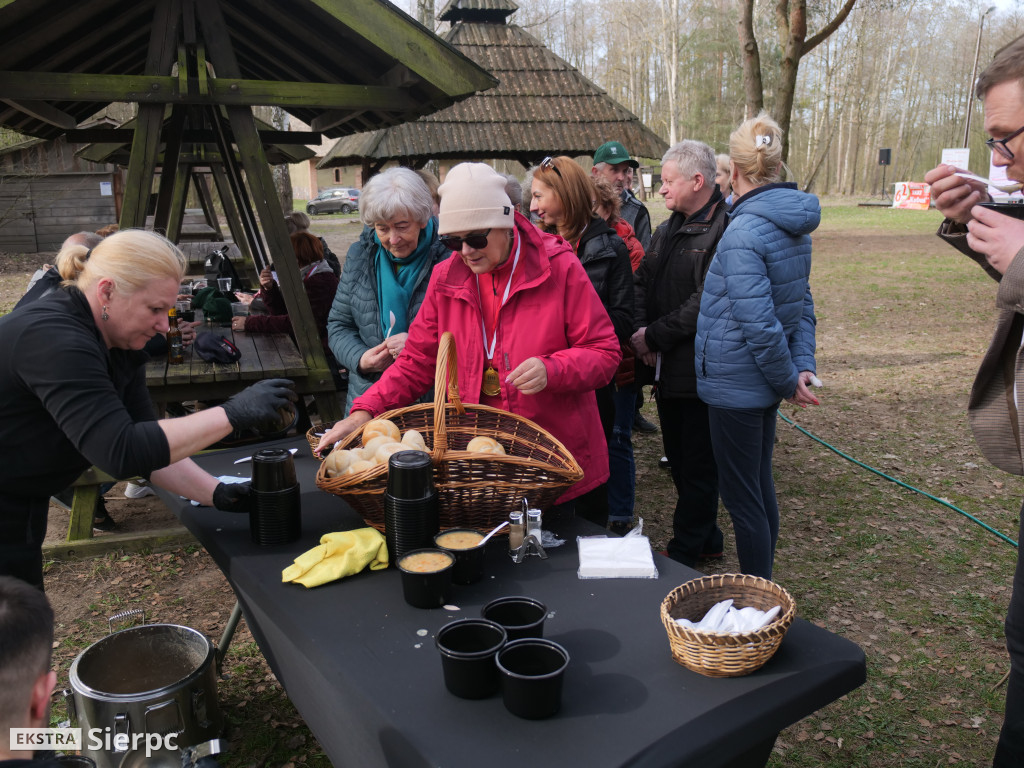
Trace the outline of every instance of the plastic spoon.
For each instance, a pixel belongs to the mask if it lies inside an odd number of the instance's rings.
[[[396,317],[394,312],[390,310],[389,315],[389,323],[390,323],[385,339],[389,338],[395,325],[396,321]]]
[[[998,183],[984,177],[965,171],[959,171],[955,174],[966,179],[978,181],[983,183],[1005,193],[1012,193],[1020,190],[1024,187],[1024,183],[1013,181],[1009,181],[1006,183]]]
[[[477,546],[481,546],[502,529],[510,523],[506,520],[501,523],[495,528],[486,535]]]

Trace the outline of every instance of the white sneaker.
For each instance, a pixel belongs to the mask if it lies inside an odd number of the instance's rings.
[[[129,481],[124,492],[125,497],[134,499],[155,495],[155,491],[148,485],[137,484]]]

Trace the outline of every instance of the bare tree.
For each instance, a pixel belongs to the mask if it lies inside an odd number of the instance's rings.
[[[772,112],[783,131],[783,158],[788,157],[789,143],[789,131],[800,63],[801,59],[831,35],[846,19],[858,0],[847,0],[832,19],[808,39],[808,13],[806,0],[777,0],[775,7],[775,25],[781,56],[777,94]],[[743,58],[747,116],[752,116],[764,108],[764,100],[759,49],[754,29],[754,0],[742,0],[741,19],[738,25]]]

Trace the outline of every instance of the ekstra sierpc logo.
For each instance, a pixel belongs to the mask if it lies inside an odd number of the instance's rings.
[[[136,751],[144,748],[146,757],[151,757],[153,753],[162,750],[177,750],[177,734],[133,733],[115,733],[108,727],[103,729],[92,728],[83,736],[83,728],[10,728],[10,750],[14,752],[44,750],[71,752],[85,749],[97,751],[118,752]]]

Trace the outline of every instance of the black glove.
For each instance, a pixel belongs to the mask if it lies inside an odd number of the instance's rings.
[[[219,510],[247,514],[253,511],[255,504],[255,498],[251,489],[251,482],[243,483],[221,483],[216,486],[213,495],[213,506]]]
[[[280,429],[283,419],[280,409],[294,410],[290,404],[297,400],[297,394],[292,390],[293,382],[287,379],[270,379],[256,383],[233,396],[222,405],[232,427],[236,430],[254,429],[260,432],[268,432]]]

